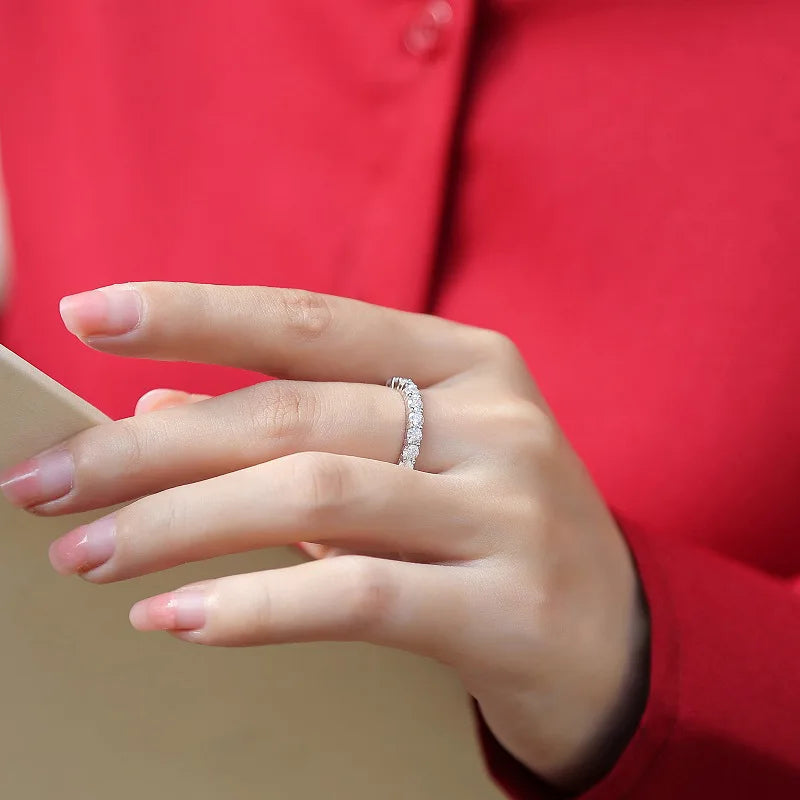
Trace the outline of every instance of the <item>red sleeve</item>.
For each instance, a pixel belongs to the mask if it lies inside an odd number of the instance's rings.
[[[646,708],[634,736],[613,769],[589,791],[581,795],[581,800],[685,800],[727,798],[758,798],[764,800],[800,797],[800,598],[791,585],[704,550],[650,536],[623,521],[626,536],[638,567],[651,616],[650,688]],[[489,767],[497,782],[513,798],[550,798],[555,796],[497,743],[480,719],[481,739]]]

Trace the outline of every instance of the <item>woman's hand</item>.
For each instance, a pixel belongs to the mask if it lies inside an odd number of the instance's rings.
[[[266,288],[144,283],[110,287],[64,300],[61,311],[68,328],[94,349],[131,356],[235,365],[282,378],[218,397],[166,408],[88,430],[2,476],[7,497],[41,515],[63,514],[134,500],[129,506],[54,541],[50,554],[55,569],[103,584],[222,554],[307,540],[337,556],[292,567],[207,581],[139,602],[130,613],[139,630],[165,629],[187,642],[231,646],[314,640],[362,640],[418,652],[452,666],[479,703],[492,732],[509,751],[548,781],[573,789],[605,766],[597,761],[629,698],[647,629],[631,557],[612,516],[548,409],[513,344],[496,333],[334,297]],[[383,384],[391,376],[411,377],[424,396],[424,439],[415,471],[396,466],[405,428],[404,398]]]

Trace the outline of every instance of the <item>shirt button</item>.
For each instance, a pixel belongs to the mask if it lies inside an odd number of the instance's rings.
[[[416,56],[422,56],[433,54],[440,46],[443,34],[453,18],[453,7],[447,0],[430,0],[420,13],[416,20],[409,25],[403,38],[403,44],[409,53]]]

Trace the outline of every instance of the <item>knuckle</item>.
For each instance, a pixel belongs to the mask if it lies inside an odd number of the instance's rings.
[[[488,415],[492,423],[491,427],[493,432],[502,434],[506,438],[516,441],[538,440],[544,438],[549,438],[557,427],[545,410],[530,400],[512,397],[494,404]]]
[[[269,586],[262,585],[253,600],[251,607],[252,618],[248,627],[253,631],[263,635],[272,633],[272,639],[275,639],[274,630],[275,632],[274,606],[272,597]]]
[[[121,421],[117,423],[117,432],[118,450],[115,454],[123,474],[135,474],[141,472],[146,465],[146,456],[147,448],[142,425],[137,425],[134,419]]]
[[[520,353],[516,345],[510,337],[498,331],[483,329],[478,332],[481,337],[480,348],[489,358],[506,362],[520,361],[521,357]]]
[[[471,423],[478,430],[485,431],[482,435],[493,449],[500,447],[508,459],[519,468],[533,468],[538,470],[557,462],[564,452],[566,441],[563,433],[557,423],[546,410],[533,401],[514,397],[475,409],[475,415]]]
[[[538,410],[531,402],[518,398],[513,397],[499,401],[494,407],[492,416],[496,425],[516,435],[520,432],[538,423]]]
[[[181,493],[173,490],[162,494],[162,502],[159,511],[158,526],[160,540],[164,541],[170,548],[180,544],[180,537],[186,526],[182,523],[186,516],[186,511],[184,505],[179,499]]]
[[[341,584],[345,593],[345,612],[344,617],[345,635],[354,638],[368,638],[373,632],[377,632],[388,622],[396,605],[398,593],[397,588],[389,576],[388,570],[382,568],[380,560],[362,556],[340,556],[337,560],[337,565],[341,572]]]
[[[509,429],[514,431],[513,438],[521,448],[539,458],[554,455],[561,447],[562,435],[558,426],[545,410],[533,402],[516,402],[507,410],[506,423]]]
[[[313,341],[320,338],[328,331],[333,319],[333,315],[330,303],[326,297],[320,294],[303,290],[281,290],[280,302],[284,313],[286,327],[288,331],[302,341]]]
[[[328,517],[336,513],[346,503],[351,491],[351,480],[340,457],[331,454],[321,453],[300,453],[290,457],[294,466],[294,475],[298,502],[305,516],[312,519]]]
[[[540,459],[551,460],[558,456],[564,446],[564,437],[559,427],[551,417],[538,408],[538,413],[528,426],[525,441],[534,454]]]
[[[273,380],[263,385],[263,391],[256,392],[250,416],[256,427],[257,437],[284,438],[297,435],[311,425],[317,408],[313,393],[306,387],[291,381]]]

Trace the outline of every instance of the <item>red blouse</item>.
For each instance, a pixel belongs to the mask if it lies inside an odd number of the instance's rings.
[[[62,295],[118,281],[155,279],[299,286],[442,315],[504,331],[516,340],[557,416],[623,525],[640,570],[652,616],[651,690],[642,723],[615,768],[585,798],[784,798],[800,796],[800,599],[790,583],[800,572],[800,315],[800,4],[793,0],[352,0],[337,2],[237,0],[102,2],[98,0],[0,0],[0,134],[16,261],[1,340],[113,415],[128,415],[138,394],[158,385],[217,394],[253,381],[251,376],[220,368],[127,361],[90,352],[63,330],[55,306]],[[497,779],[516,798],[538,797],[545,791],[486,734],[487,757]]]

